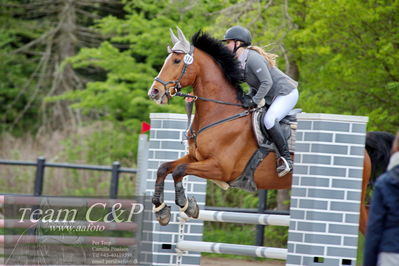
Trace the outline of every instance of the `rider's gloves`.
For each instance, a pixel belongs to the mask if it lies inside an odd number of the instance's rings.
[[[243,104],[244,108],[248,108],[251,109],[257,107],[257,104],[255,103],[250,95],[245,95],[243,99]]]

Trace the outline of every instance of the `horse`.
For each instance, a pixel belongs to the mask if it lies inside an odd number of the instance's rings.
[[[211,180],[220,185],[228,183],[236,179],[242,172],[248,161],[257,148],[257,143],[252,130],[252,124],[250,112],[242,106],[243,89],[240,85],[242,80],[239,64],[232,53],[219,41],[200,31],[194,34],[190,43],[178,27],[178,37],[170,30],[173,48],[168,47],[169,54],[148,92],[150,98],[160,104],[167,104],[172,97],[177,96],[191,97],[195,104],[196,112],[190,129],[187,134],[189,148],[188,154],[174,161],[163,163],[158,169],[152,201],[156,218],[161,225],[168,225],[171,216],[170,207],[165,204],[163,200],[164,181],[167,175],[172,173],[175,187],[175,202],[188,217],[198,218],[199,210],[194,198],[187,199],[182,184],[183,176],[192,175]],[[290,189],[292,182],[292,172],[282,177],[278,177],[276,170],[277,155],[272,151],[264,159],[255,171],[254,180],[258,189]],[[367,146],[373,153],[365,151],[362,190],[361,198],[364,203],[368,183],[371,176],[371,160],[369,154],[373,154],[375,158],[381,153],[387,151],[378,151],[378,145]],[[360,231],[364,233],[366,229],[367,217],[367,211],[366,204],[361,204]],[[181,94],[181,89],[191,85],[193,89],[193,95]]]

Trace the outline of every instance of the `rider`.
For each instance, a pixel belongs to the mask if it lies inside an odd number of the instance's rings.
[[[266,103],[269,107],[264,118],[264,124],[269,134],[276,146],[284,163],[277,167],[278,176],[283,176],[292,171],[293,164],[288,147],[287,141],[283,135],[279,123],[294,107],[298,100],[299,95],[297,87],[298,83],[282,72],[276,65],[276,60],[277,55],[266,53],[262,48],[255,46],[251,46],[251,42],[252,38],[249,30],[241,26],[235,26],[228,29],[225,34],[223,41],[226,41],[227,48],[234,53],[244,71],[244,78],[250,87],[250,92],[244,96],[243,104],[247,108],[262,107]]]

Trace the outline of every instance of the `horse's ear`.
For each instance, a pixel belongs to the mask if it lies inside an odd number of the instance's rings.
[[[175,27],[177,27],[178,35],[178,39],[183,43],[188,44],[189,47],[189,43],[184,35],[184,34],[178,26]]]
[[[169,28],[171,39],[174,46],[179,40],[175,35],[173,32],[174,31],[170,28]]]
[[[180,50],[184,52],[185,53],[189,53],[190,51],[190,43],[186,38],[180,28],[177,26],[178,37],[179,41],[179,47],[176,47],[177,50]]]

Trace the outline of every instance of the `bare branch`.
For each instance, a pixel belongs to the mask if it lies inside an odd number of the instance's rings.
[[[285,67],[286,65],[285,72],[285,73],[289,73],[290,71],[290,59],[289,61],[288,55],[283,45],[281,44],[279,44],[279,47],[282,52],[285,62]]]
[[[77,9],[76,12],[79,14],[81,14],[87,17],[94,19],[99,19],[100,17],[100,16],[93,14],[89,12],[85,11],[81,9]]]
[[[47,39],[51,36],[55,34],[59,29],[59,27],[57,27],[49,31],[44,33],[38,38],[19,48],[11,52],[14,54],[18,53],[30,48],[35,45],[38,44]]]
[[[84,38],[86,38],[98,40],[103,40],[100,36],[99,34],[91,33],[92,32],[87,32],[79,31],[77,34],[77,36]]]
[[[273,4],[273,0],[269,0],[269,2],[264,6],[266,7],[262,8],[260,2],[258,5],[258,11],[256,16],[252,19],[250,23],[248,23],[248,27],[251,27],[254,23],[258,21],[262,14],[266,10]]]
[[[14,120],[11,127],[12,128],[14,127],[29,109],[36,98],[38,93],[42,86],[42,84],[44,80],[43,79],[39,79],[35,89],[28,102],[23,109]],[[41,71],[42,74],[47,71],[48,66],[50,58],[51,52],[52,43],[51,42],[47,42],[47,47],[46,52],[43,57],[43,64],[41,68],[40,67]]]
[[[77,1],[78,6],[80,4],[81,4],[91,5],[91,7],[93,3],[97,3],[110,4],[120,4],[122,3],[118,0],[79,0],[81,1]]]
[[[289,25],[288,29],[290,30],[292,29],[294,24],[292,19],[290,15],[289,16],[288,5],[288,0],[284,0],[284,14],[288,22],[288,27]]]
[[[31,83],[43,64],[43,58],[41,58],[42,60],[41,60],[28,80],[20,90],[12,102],[7,105],[6,110],[6,114],[9,112],[7,111],[12,109],[11,108],[19,101],[20,97],[24,94],[28,87]]]
[[[18,94],[8,106],[8,111],[25,95],[27,98],[27,103],[24,107],[17,115],[11,125],[11,127],[15,127],[37,100],[44,96],[60,95],[69,90],[82,89],[88,80],[84,77],[80,77],[69,64],[64,65],[65,59],[69,57],[74,56],[79,47],[89,47],[98,46],[104,38],[101,34],[94,29],[89,28],[79,25],[81,18],[98,19],[102,17],[97,14],[96,10],[115,12],[119,12],[122,5],[119,0],[31,0],[18,6],[13,14],[18,17],[34,21],[37,17],[43,22],[47,23],[44,28],[48,26],[51,28],[32,41],[14,50],[13,53],[22,53],[39,55],[40,59],[35,69],[24,86],[18,93]],[[80,123],[80,115],[79,111],[71,109],[68,105],[68,101],[59,101],[50,104],[43,101],[40,108],[42,117],[42,127],[52,126],[69,123],[76,124]],[[28,88],[31,88],[28,96]],[[36,81],[35,85],[32,84]]]

